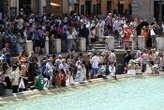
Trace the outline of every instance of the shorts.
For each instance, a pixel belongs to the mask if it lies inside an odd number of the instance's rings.
[[[45,48],[45,40],[41,40],[40,42],[40,46],[41,48]]]
[[[97,74],[99,70],[99,68],[92,68],[91,73],[92,74]]]
[[[40,41],[38,40],[34,40],[34,47],[40,47]]]

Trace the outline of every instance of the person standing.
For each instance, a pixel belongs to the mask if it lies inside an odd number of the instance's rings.
[[[12,89],[13,93],[18,93],[19,79],[20,77],[19,70],[18,70],[16,65],[13,65],[12,67],[12,71],[10,77],[11,82],[12,86]]]
[[[162,23],[162,28],[163,32],[162,35],[164,38],[164,20]]]
[[[96,27],[92,27],[91,30],[91,36],[90,40],[91,38],[91,43],[92,49],[94,49],[96,45]]]
[[[88,39],[89,33],[89,29],[85,27],[87,26],[84,24],[82,29],[81,29],[79,33],[80,37],[84,37],[86,40],[86,46],[90,45],[89,44],[89,37]]]
[[[95,78],[99,70],[99,65],[98,67],[100,60],[99,56],[95,53],[94,53],[93,57],[91,59],[91,63],[92,67],[91,72],[91,78]]]

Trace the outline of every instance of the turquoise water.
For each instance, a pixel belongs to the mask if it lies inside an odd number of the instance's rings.
[[[25,99],[18,101],[9,102],[8,104],[0,105],[0,110],[164,110],[164,77],[151,77],[149,78],[140,78],[132,79],[117,81],[109,81],[97,84],[85,86],[74,88],[70,88],[69,90],[61,91],[57,91],[57,93],[51,93],[53,94],[37,97],[30,99]]]

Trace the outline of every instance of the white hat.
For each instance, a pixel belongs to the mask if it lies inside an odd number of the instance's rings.
[[[61,53],[60,55],[59,53],[58,57],[62,57]]]
[[[88,55],[92,55],[92,53],[90,52],[88,52]]]
[[[65,62],[67,60],[63,59],[62,58],[62,62]]]
[[[156,64],[151,67],[153,68],[158,68],[158,65]]]
[[[125,24],[124,23],[123,28],[128,28],[127,24]]]

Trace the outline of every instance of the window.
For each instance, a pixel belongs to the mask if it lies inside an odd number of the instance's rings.
[[[112,12],[112,1],[107,1],[107,9],[108,13],[111,12]]]
[[[81,14],[84,14],[84,5],[81,5]]]
[[[93,14],[97,14],[97,5],[94,4],[93,7]]]

